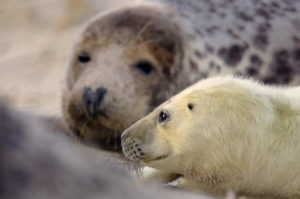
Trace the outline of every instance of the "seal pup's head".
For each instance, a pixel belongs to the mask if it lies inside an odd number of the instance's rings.
[[[144,165],[171,172],[187,175],[194,175],[202,178],[204,174],[212,177],[220,171],[224,171],[224,165],[234,169],[240,167],[239,163],[247,156],[249,151],[253,151],[247,147],[256,147],[255,142],[260,139],[263,140],[261,132],[268,132],[272,119],[272,106],[265,94],[268,90],[263,92],[257,84],[249,80],[236,79],[228,77],[216,77],[203,80],[176,95],[161,105],[152,112],[132,125],[131,127],[124,131],[121,137],[123,150],[126,157],[133,161],[139,162]]]

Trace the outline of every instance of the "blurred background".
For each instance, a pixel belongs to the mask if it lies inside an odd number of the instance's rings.
[[[30,0],[12,0],[6,1],[2,0],[0,6],[0,95],[5,97],[9,101],[14,104],[23,109],[27,109],[38,114],[47,115],[59,115],[61,95],[66,64],[74,41],[85,24],[94,16],[98,13],[112,8],[124,6],[134,0]]]

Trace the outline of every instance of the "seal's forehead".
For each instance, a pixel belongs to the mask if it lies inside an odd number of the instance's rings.
[[[164,102],[158,107],[157,108],[156,110],[161,110],[162,109],[173,102],[173,97],[169,99]]]
[[[150,38],[165,38],[165,40],[169,40],[169,38],[173,38],[180,39],[177,35],[180,31],[175,22],[168,17],[166,10],[157,9],[157,7],[141,5],[132,6],[102,14],[98,16],[87,25],[84,30],[82,35],[94,39],[98,39],[104,36],[109,37],[116,35],[122,34],[124,37],[124,31],[128,30],[132,33],[127,35],[128,38],[131,34],[135,39],[137,35],[140,39]]]
[[[181,107],[181,106],[186,104],[189,100],[189,96],[187,95],[181,94],[181,93],[172,97],[168,100],[163,103],[159,108],[159,110],[166,108],[167,109],[172,108],[176,108]]]
[[[188,87],[176,95],[171,98],[163,104],[163,106],[167,106],[169,104],[175,103],[179,105],[180,104],[185,103],[191,101],[196,98],[200,98],[205,96],[205,95],[209,93],[209,94],[218,93],[220,89],[223,93],[224,89],[230,91],[230,88],[234,88],[237,83],[233,81],[231,77],[214,77],[216,78],[211,78],[204,80],[202,80]]]

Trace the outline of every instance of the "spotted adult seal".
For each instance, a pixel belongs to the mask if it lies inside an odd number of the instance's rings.
[[[295,85],[300,83],[300,2],[296,0],[250,0],[246,2],[241,0],[165,0],[149,1],[143,0],[135,4],[101,14],[87,24],[74,46],[68,65],[62,105],[64,117],[71,131],[85,141],[93,143],[105,149],[112,150],[120,150],[120,133],[131,124],[152,110],[162,102],[197,80],[202,78],[219,74],[231,74],[249,76],[268,84],[272,83]]]

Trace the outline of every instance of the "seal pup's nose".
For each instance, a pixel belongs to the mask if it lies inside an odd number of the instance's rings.
[[[96,118],[99,114],[105,117],[107,117],[107,116],[104,110],[100,110],[100,106],[107,92],[107,91],[105,88],[101,87],[97,88],[95,92],[94,93],[90,87],[85,87],[84,90],[82,100],[83,98],[83,103],[87,114],[89,117]]]
[[[125,140],[128,136],[128,132],[125,130],[121,135],[121,141],[125,141]]]

